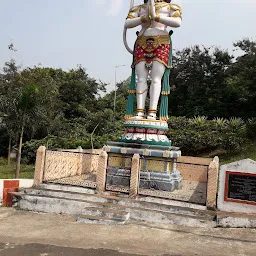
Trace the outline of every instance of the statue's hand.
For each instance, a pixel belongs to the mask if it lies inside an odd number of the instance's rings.
[[[156,16],[155,3],[155,1],[154,0],[150,0],[151,8],[151,15],[153,20],[155,20]]]
[[[147,16],[143,15],[141,16],[140,17],[140,18],[142,22],[142,23],[146,23],[150,20],[149,19]]]

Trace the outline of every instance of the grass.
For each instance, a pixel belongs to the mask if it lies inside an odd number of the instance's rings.
[[[3,158],[0,158],[0,179],[11,179],[15,178],[15,175],[16,163],[12,161],[9,167],[7,164],[7,159]],[[21,164],[20,178],[33,179],[34,177],[34,166],[32,165],[27,165]]]
[[[220,157],[220,164],[222,165],[230,163],[241,160],[249,158],[256,161],[256,142],[252,142],[243,149],[242,149],[240,153],[236,155],[232,156],[226,156]]]

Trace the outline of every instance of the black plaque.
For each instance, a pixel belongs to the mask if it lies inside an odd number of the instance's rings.
[[[256,175],[248,173],[227,172],[225,200],[230,201],[238,202],[245,201],[245,203],[249,203],[256,204]]]

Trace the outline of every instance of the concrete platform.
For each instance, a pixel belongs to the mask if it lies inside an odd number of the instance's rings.
[[[0,256],[7,256],[36,255],[49,256],[61,255],[66,256],[72,255],[83,256],[97,256],[101,255],[110,256],[145,256],[191,256],[206,255],[217,256],[238,255],[255,256],[256,246],[256,229],[232,229],[210,228],[197,228],[155,224],[150,226],[148,223],[140,224],[134,222],[126,225],[118,226],[95,225],[80,223],[76,222],[76,218],[71,216],[51,214],[35,213],[6,208],[0,208]]]
[[[68,214],[77,216],[86,215],[102,217],[111,217],[115,218],[118,214],[123,216],[124,223],[131,221],[172,224],[189,226],[208,227],[216,226],[216,222],[214,221],[216,213],[212,211],[208,211],[205,206],[197,205],[165,199],[159,199],[151,197],[145,197],[141,196],[133,200],[122,194],[118,193],[107,193],[104,195],[99,195],[95,194],[95,190],[68,186],[54,185],[53,184],[47,185],[45,184],[37,188],[27,189],[18,193],[14,193],[18,199],[17,205],[20,209],[30,211],[51,213]],[[112,220],[111,219],[105,223],[107,224]],[[99,222],[102,223],[102,222],[99,218]]]
[[[135,199],[131,199],[125,194],[121,193],[107,192],[102,195],[98,195],[94,189],[85,188],[52,184],[43,184],[37,188],[25,189],[20,192],[13,192],[17,199],[17,207],[23,210],[38,212],[64,214],[74,215],[81,222],[97,224],[112,224],[116,225],[134,223],[143,223],[147,222],[153,224],[177,225],[195,227],[223,227],[256,228],[256,214],[242,214],[207,210],[206,206],[173,200],[157,198],[148,196],[139,196]]]

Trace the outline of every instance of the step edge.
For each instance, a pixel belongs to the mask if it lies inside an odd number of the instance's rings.
[[[158,213],[159,214],[163,214],[179,216],[190,218],[199,219],[204,219],[202,220],[208,219],[212,219],[213,217],[212,215],[211,218],[208,216],[199,216],[184,214],[175,213],[171,212],[162,211],[151,209],[143,208],[128,206],[118,205],[114,205],[119,208],[132,210],[139,211],[144,211],[148,212],[149,210],[152,212]],[[98,205],[112,205],[109,203],[91,202],[92,201],[74,199],[57,197],[40,195],[32,195],[26,194],[26,196],[33,197],[46,198],[63,200],[70,201],[80,202],[84,203],[88,203]],[[131,212],[130,210],[129,212]]]
[[[27,190],[48,191],[57,193],[59,192],[60,193],[76,195],[89,196],[97,198],[103,198],[109,200],[124,201],[140,203],[148,206],[152,205],[157,206],[162,206],[171,207],[175,209],[182,209],[187,210],[191,212],[200,213],[204,214],[206,213],[209,215],[213,215],[213,216],[217,213],[214,211],[204,210],[192,208],[190,208],[186,206],[180,206],[169,204],[163,204],[155,202],[150,202],[141,200],[137,200],[126,198],[121,198],[113,196],[102,195],[96,194],[92,194],[75,192],[59,190],[45,189],[36,189],[38,188],[32,189],[31,188]]]
[[[97,220],[101,221],[99,220],[106,221],[113,221],[120,222],[124,222],[126,221],[120,218],[116,218],[104,216],[97,216],[89,215],[79,214],[81,215],[77,215],[77,219],[86,219]]]

